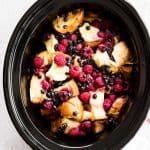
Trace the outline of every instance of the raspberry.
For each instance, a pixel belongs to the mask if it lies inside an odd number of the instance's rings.
[[[83,72],[89,74],[91,74],[93,71],[93,66],[91,65],[85,65],[83,68]]]
[[[85,136],[87,134],[81,130],[80,129],[79,127],[74,127],[76,128],[72,128],[69,132],[68,135],[74,137],[81,136]]]
[[[107,41],[103,44],[105,44],[107,48],[108,46],[111,50],[113,48],[114,44],[114,42],[112,41]]]
[[[88,103],[90,99],[91,96],[89,92],[84,92],[82,93],[81,93],[79,97],[82,102],[84,103]]]
[[[101,24],[99,20],[95,20],[90,24],[93,26],[97,28],[100,28]]]
[[[66,65],[66,61],[65,57],[61,54],[57,54],[54,58],[54,62],[59,66],[65,66]]]
[[[93,53],[93,52],[92,48],[88,47],[85,47],[83,52],[83,56],[86,58],[90,57]]]
[[[77,40],[77,36],[75,34],[71,34],[69,37],[70,40],[73,41]]]
[[[46,103],[45,101],[43,105],[46,109],[51,110],[52,108],[52,103],[49,101],[46,101]]]
[[[61,90],[58,95],[59,95],[60,99],[64,102],[68,100],[69,100],[70,96],[71,98],[71,93],[69,89],[68,88],[65,88],[61,89]]]
[[[38,77],[42,71],[44,73],[48,71],[49,67],[47,66],[42,66],[42,68],[36,68],[35,67],[34,72]]]
[[[109,94],[109,98],[113,103],[116,98],[116,95],[112,94],[110,96]]]
[[[80,43],[81,44],[77,44],[76,47],[77,50],[81,50],[83,47],[84,46]]]
[[[51,88],[52,86],[52,84],[46,80],[45,79],[41,81],[41,83],[42,89],[47,90]]]
[[[66,53],[67,49],[63,44],[59,44],[58,47],[58,51],[60,51],[64,53]]]
[[[100,76],[96,78],[94,84],[95,82],[95,87],[100,88],[104,86],[104,82],[102,77]]]
[[[36,56],[33,61],[34,67],[39,68],[44,64],[44,60],[40,57]]]
[[[92,91],[96,91],[96,88],[94,87],[94,83],[90,83],[89,86],[89,90]]]
[[[99,31],[97,35],[102,38],[105,38],[106,33],[101,31],[100,32]]]
[[[112,105],[112,100],[108,98],[104,100],[103,107],[105,110],[106,111],[108,111]]]
[[[66,48],[68,45],[68,40],[66,39],[62,39],[61,44],[65,46]]]
[[[77,66],[73,65],[73,67],[72,65],[69,71],[70,76],[73,78],[77,78],[78,77],[80,73],[80,69],[79,66]]]
[[[92,122],[90,121],[85,121],[81,123],[80,126],[80,130],[81,130],[87,133],[90,133],[92,128]]]
[[[85,74],[82,72],[81,72],[78,77],[78,80],[83,83],[84,82],[86,82],[87,81],[86,74]]]
[[[103,77],[102,76],[102,73],[98,72],[98,73],[94,71],[92,74],[92,77],[95,78],[99,76]]]
[[[92,73],[92,77],[95,78],[97,77],[97,73],[95,71]]]
[[[122,85],[123,84],[123,80],[119,78],[116,78],[115,81],[116,84],[121,84]]]
[[[117,92],[121,92],[123,90],[123,86],[120,84],[115,84],[113,88],[114,91]]]
[[[103,44],[99,44],[98,47],[98,48],[101,52],[105,52],[105,47],[107,47]]]

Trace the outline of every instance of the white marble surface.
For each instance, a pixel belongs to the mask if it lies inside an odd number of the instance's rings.
[[[8,115],[5,104],[3,93],[2,83],[3,63],[4,57],[9,39],[15,27],[19,20],[22,16],[27,10],[35,1],[36,0],[0,0],[0,85],[1,83],[0,90],[0,98],[1,96],[0,103],[0,150],[31,150],[31,149],[23,140],[19,135],[13,125]],[[150,150],[150,111],[149,113],[143,124],[140,129],[137,133],[135,137],[124,147],[124,150],[138,150],[136,149],[145,150]],[[150,0],[126,0],[130,3],[137,9],[140,15],[143,19],[150,33],[150,16],[149,12],[150,6]]]

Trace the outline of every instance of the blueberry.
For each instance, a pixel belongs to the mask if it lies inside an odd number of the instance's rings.
[[[93,94],[93,98],[96,99],[97,97],[97,95],[95,94]]]
[[[86,26],[86,30],[90,30],[90,26]]]
[[[67,29],[68,26],[67,25],[63,25],[63,28],[66,29]]]
[[[49,98],[51,98],[51,93],[47,92],[46,96]]]
[[[45,93],[42,89],[41,92],[43,95]]]

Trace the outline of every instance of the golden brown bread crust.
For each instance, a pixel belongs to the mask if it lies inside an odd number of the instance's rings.
[[[46,97],[46,93],[41,93],[42,87],[41,86],[41,82],[44,78],[44,74],[41,73],[41,79],[40,79],[35,75],[32,76],[30,83],[30,101],[35,104],[41,104],[44,100]]]
[[[64,124],[66,124],[66,129],[65,127],[64,133],[67,134],[70,130],[79,126],[80,124],[80,123],[74,120],[65,118],[61,118],[56,120],[51,122],[51,130],[54,134],[55,133],[58,131],[58,127],[59,128]]]
[[[100,42],[101,44],[100,37],[98,37],[98,35],[99,29],[92,26],[88,23],[84,23],[79,29],[81,36],[84,40],[85,44],[91,47],[96,47]]]
[[[58,42],[57,39],[56,39],[54,34],[51,34],[50,37],[51,38],[44,42],[44,43],[49,54],[50,53],[54,53],[55,51],[55,45],[59,43]]]
[[[123,107],[126,103],[128,99],[128,96],[124,97],[121,97],[117,98],[108,112],[108,115],[115,117],[119,117],[118,116],[120,113]]]
[[[129,49],[124,41],[121,41],[115,45],[113,50],[112,54],[115,60],[115,62],[111,60],[110,59],[107,53],[108,52],[102,52],[98,50],[96,52],[92,57],[98,67],[100,67],[104,65],[105,65],[109,66],[112,72],[118,72],[116,71],[120,70],[120,68],[128,62],[130,54],[129,53]]]
[[[104,97],[104,92],[102,91],[95,91],[97,92],[93,92],[91,96],[90,102],[89,102],[91,106],[91,111],[93,115],[92,117],[94,122],[95,119],[96,120],[102,120],[107,118],[106,113],[103,107]],[[97,95],[97,97],[95,100],[92,95],[95,94]]]
[[[94,120],[93,115],[93,113],[89,111],[84,110],[83,112],[82,121],[89,120]]]
[[[81,102],[78,97],[74,97],[70,99],[66,102],[62,102],[64,103],[58,107],[58,109],[61,113],[62,116],[66,118],[72,118],[79,121],[82,120],[83,112],[83,107]]]
[[[96,135],[97,134],[103,131],[104,129],[104,125],[100,122],[102,121],[94,121],[93,126],[93,131]]]
[[[71,90],[73,98],[74,97],[79,95],[79,90],[77,85],[75,81],[72,79],[69,83],[68,81],[68,86]]]
[[[113,49],[112,55],[113,55],[116,62],[115,66],[117,66],[118,67],[123,65],[127,63],[126,62],[129,60],[130,52],[129,54],[129,49],[124,41],[121,41],[114,46],[114,51]]]
[[[77,29],[80,24],[82,24],[84,16],[84,10],[82,9],[78,9],[73,12],[69,12],[66,17],[66,21],[63,15],[62,17],[58,16],[57,17],[53,22],[53,26],[56,31],[61,33],[74,32],[76,29],[77,31]]]
[[[86,41],[85,44],[86,45],[87,45],[93,48],[99,45],[101,42],[102,41],[99,40],[91,42]]]

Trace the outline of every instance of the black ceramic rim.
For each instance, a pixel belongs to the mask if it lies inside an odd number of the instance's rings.
[[[42,0],[44,1],[39,1],[34,4],[26,13],[22,18],[16,27],[9,42],[5,58],[4,66],[3,79],[3,85],[6,105],[10,116],[16,128],[19,133],[23,138],[33,149],[38,150],[42,150],[53,149],[57,150],[62,149],[83,149],[99,150],[97,149],[105,150],[109,149],[114,150],[120,149],[122,147],[133,137],[141,125],[146,116],[149,107],[150,101],[150,97],[149,86],[150,80],[147,74],[145,77],[145,81],[148,83],[142,85],[145,87],[142,87],[144,91],[143,97],[147,100],[142,104],[140,118],[137,116],[132,116],[136,113],[137,109],[131,112],[130,118],[134,118],[132,122],[128,118],[121,124],[119,129],[115,130],[111,135],[111,137],[114,137],[112,141],[109,137],[106,141],[100,142],[82,147],[71,147],[58,144],[51,140],[49,140],[36,128],[28,117],[25,109],[22,104],[23,103],[16,104],[16,101],[21,101],[21,97],[20,93],[15,91],[21,91],[17,86],[21,84],[17,77],[21,75],[18,73],[17,69],[20,69],[20,65],[18,61],[13,59],[16,57],[21,57],[22,53],[16,52],[18,48],[19,43],[21,43],[22,37],[23,35],[29,36],[33,32],[33,28],[34,16],[42,10],[45,9],[48,4],[51,5],[52,9],[56,7],[56,1],[58,4],[58,0],[53,1],[47,0]],[[144,71],[150,70],[150,66],[148,69],[148,65],[150,62],[150,49],[149,37],[145,27],[143,23],[134,8],[129,5],[129,4],[122,0],[114,0],[113,2],[116,6],[121,8],[125,10],[127,15],[131,17],[135,22],[142,38],[141,42],[144,43],[144,50],[146,53],[143,61],[141,57],[141,64],[146,70]],[[85,2],[87,1],[92,3],[97,1],[95,0],[76,0],[76,2],[67,0],[61,0],[62,3],[72,3]],[[111,0],[105,0],[104,4],[105,3],[109,3]],[[118,139],[118,137],[113,135],[119,135],[121,130],[122,132]],[[128,125],[128,131],[124,130]],[[136,108],[138,105],[132,106]],[[13,67],[16,63],[16,68]],[[30,28],[27,27],[30,25]]]

